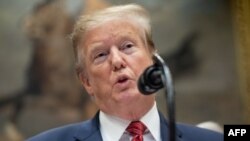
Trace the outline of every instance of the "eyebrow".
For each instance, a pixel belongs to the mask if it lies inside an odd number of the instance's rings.
[[[136,41],[137,40],[131,37],[132,36],[124,35],[126,36],[121,36],[116,42],[116,44],[119,44],[125,41],[132,41],[134,44]]]
[[[90,53],[95,52],[95,51],[100,49],[103,45],[103,42],[97,42],[93,43],[88,46],[89,50]]]
[[[88,46],[89,49],[88,54],[89,52],[91,56],[94,52],[95,52],[104,48],[102,47],[105,46],[105,41],[95,41]],[[116,45],[121,43],[121,42],[129,40],[130,41],[135,42],[137,41],[133,38],[132,38],[128,35],[124,35],[122,36],[121,36],[117,39],[116,40],[114,43]]]
[[[89,49],[87,53],[90,55],[88,55],[90,58],[91,60],[93,58],[95,53],[101,50],[105,50],[104,45],[106,45],[102,42],[95,42],[91,44],[88,46]]]

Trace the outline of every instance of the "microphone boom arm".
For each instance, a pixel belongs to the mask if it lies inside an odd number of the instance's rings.
[[[167,106],[169,121],[169,137],[170,141],[175,141],[176,133],[175,113],[175,97],[173,83],[171,74],[169,68],[165,63],[163,59],[161,58],[159,54],[155,53],[153,59],[157,62],[154,62],[158,65],[156,66],[160,66],[161,72],[162,70],[163,75],[161,75],[161,78],[164,86],[165,96],[167,102]]]

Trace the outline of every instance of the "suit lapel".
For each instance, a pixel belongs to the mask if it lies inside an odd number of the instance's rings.
[[[94,117],[94,118],[81,125],[80,126],[77,131],[74,137],[75,139],[75,141],[102,141],[101,132],[100,134],[99,126],[100,128],[99,119],[99,112],[97,112],[97,113]]]
[[[162,141],[169,141],[169,126],[167,121],[163,115],[159,112],[160,118],[160,124],[161,128],[160,126],[161,131],[161,135]],[[182,138],[182,134],[177,128],[176,126],[176,136],[177,134],[176,139],[176,141],[183,141]]]

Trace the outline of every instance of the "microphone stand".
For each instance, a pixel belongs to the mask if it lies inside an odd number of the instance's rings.
[[[161,69],[163,75],[161,75],[161,78],[164,86],[165,96],[167,103],[167,108],[169,119],[169,140],[172,141],[176,141],[175,139],[176,135],[176,131],[175,114],[175,99],[173,83],[170,71],[168,67],[165,63],[163,59],[156,53],[155,52],[153,60],[154,59],[157,62],[155,62],[159,67],[159,69]]]

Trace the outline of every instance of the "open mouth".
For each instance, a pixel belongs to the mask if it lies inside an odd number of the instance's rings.
[[[127,81],[129,79],[126,77],[122,77],[118,79],[117,83],[123,83]]]
[[[121,91],[128,89],[130,86],[131,88],[130,81],[131,80],[130,77],[124,74],[125,75],[121,75],[117,77],[116,81],[115,86],[114,86],[116,90]]]

